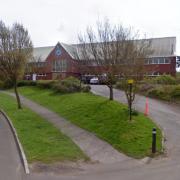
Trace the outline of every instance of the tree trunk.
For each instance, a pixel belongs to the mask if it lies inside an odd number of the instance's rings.
[[[18,92],[17,87],[17,83],[15,81],[14,89],[17,101],[18,109],[22,109],[20,98]]]
[[[80,90],[82,87],[82,76],[80,74]]]
[[[113,100],[113,86],[111,85],[109,86],[108,86],[110,91],[109,98],[109,100]]]

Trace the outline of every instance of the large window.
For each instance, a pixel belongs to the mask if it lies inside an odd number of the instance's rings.
[[[53,71],[60,72],[66,72],[67,70],[67,61],[65,60],[55,60],[53,63]]]
[[[156,57],[154,58],[150,58],[145,60],[145,63],[146,65],[151,64],[170,64],[170,59],[168,58],[160,57]]]

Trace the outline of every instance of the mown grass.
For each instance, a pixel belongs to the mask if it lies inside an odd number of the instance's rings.
[[[138,158],[141,158],[145,156],[151,155],[151,138],[152,128],[155,127],[157,128],[157,148],[160,153],[161,147],[161,132],[159,129],[151,120],[140,113],[136,116],[133,116],[133,121],[131,122],[128,121],[128,111],[126,106],[115,101],[110,101],[105,98],[88,93],[59,94],[52,93],[53,91],[45,89],[40,89],[36,87],[21,87],[19,89],[22,94],[27,97],[48,108],[60,115],[64,117],[68,120],[79,126],[92,132],[97,136],[103,139],[108,142],[114,147],[118,150],[121,151],[130,156]]]
[[[64,135],[55,127],[50,123],[29,109],[24,107],[22,110],[18,110],[15,99],[5,94],[0,93],[0,108],[4,110],[8,115],[11,119],[17,131],[20,140],[23,146],[26,155],[29,163],[38,161],[48,163],[59,161],[75,161],[80,159],[84,159],[87,157],[83,153],[69,138]]]

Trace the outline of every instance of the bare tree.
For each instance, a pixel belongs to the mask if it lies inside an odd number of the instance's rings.
[[[18,80],[19,80],[23,77],[25,68],[26,65],[28,60],[32,57],[32,51],[33,49],[32,42],[29,35],[27,30],[23,27],[23,25],[16,23],[10,28],[5,25],[1,20],[0,23],[0,70],[6,80],[10,81],[13,84],[18,106],[18,108],[22,108],[20,98],[18,93],[17,86]]]
[[[113,101],[113,86],[116,82],[119,77],[121,77],[125,79],[130,78],[136,79],[143,75],[144,59],[149,55],[150,51],[150,42],[145,39],[140,41],[135,40],[138,38],[138,32],[134,33],[131,28],[125,28],[121,25],[111,25],[108,20],[105,20],[104,23],[98,22],[97,25],[97,29],[94,31],[92,27],[88,27],[84,35],[79,35],[79,41],[81,45],[78,47],[77,54],[79,54],[80,59],[82,59],[88,62],[90,68],[95,72],[100,75],[105,74],[106,76],[106,82],[105,82],[108,87],[110,92],[109,95],[109,99]]]

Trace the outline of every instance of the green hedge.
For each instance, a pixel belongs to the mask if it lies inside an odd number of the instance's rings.
[[[179,101],[180,99],[180,85],[165,85],[167,86],[163,85],[165,86],[154,87],[156,88],[152,89],[151,90],[147,92],[147,96],[160,99],[170,101]]]
[[[26,86],[36,86],[40,88],[47,89],[51,89],[58,93],[65,93],[82,92],[89,92],[90,90],[90,86],[84,85],[85,84],[80,84],[80,82],[77,78],[71,77],[69,77],[63,80],[48,80],[30,81],[19,81],[18,84],[19,87]]]
[[[146,78],[142,81],[144,82],[152,84],[158,84],[169,85],[173,85],[177,84],[177,79],[174,77],[170,75],[163,75],[159,76],[150,78]]]
[[[23,80],[18,82],[18,87],[29,86],[36,86],[37,84],[37,82],[35,81]]]

